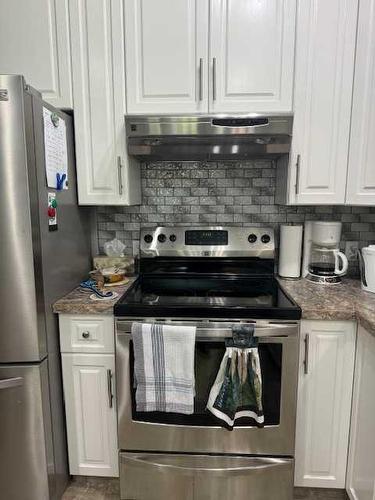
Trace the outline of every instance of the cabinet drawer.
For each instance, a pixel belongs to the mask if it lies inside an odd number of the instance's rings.
[[[62,352],[102,353],[114,353],[114,320],[113,316],[87,315],[63,315],[59,315],[61,353]]]

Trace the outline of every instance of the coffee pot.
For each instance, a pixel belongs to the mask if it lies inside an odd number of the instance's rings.
[[[341,282],[341,277],[347,272],[348,266],[348,261],[346,255],[339,250],[339,246],[342,226],[341,222],[315,221],[305,223],[304,256],[304,276],[311,281],[323,284],[335,284]]]
[[[310,274],[317,276],[342,276],[347,272],[348,266],[348,261],[344,253],[340,252],[338,248],[325,248],[313,243],[311,247],[310,259],[308,269]]]

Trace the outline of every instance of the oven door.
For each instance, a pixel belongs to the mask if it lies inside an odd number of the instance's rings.
[[[239,422],[231,432],[221,427],[218,421],[206,408],[209,393],[217,374],[225,349],[225,338],[231,337],[231,328],[234,323],[243,323],[247,321],[235,321],[173,319],[129,318],[117,320],[116,351],[116,360],[118,411],[118,426],[119,446],[121,450],[204,453],[252,454],[294,456],[294,446],[298,361],[298,323],[256,321],[255,326],[255,334],[259,339],[259,352],[262,376],[263,404],[266,425],[262,428]],[[135,394],[133,374],[134,358],[131,334],[132,321],[148,323],[155,322],[166,324],[196,326],[195,368],[196,390],[194,415],[186,415],[158,412],[137,412],[135,404]]]

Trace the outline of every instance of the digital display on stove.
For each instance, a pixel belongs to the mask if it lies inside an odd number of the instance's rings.
[[[198,245],[202,246],[205,245],[209,246],[220,245],[228,245],[228,231],[222,230],[186,230],[185,233],[185,245]]]

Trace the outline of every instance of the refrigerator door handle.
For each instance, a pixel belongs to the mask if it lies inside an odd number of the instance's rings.
[[[17,387],[23,385],[23,381],[24,381],[23,377],[13,377],[15,378],[1,379],[0,380],[0,390],[5,389]]]

